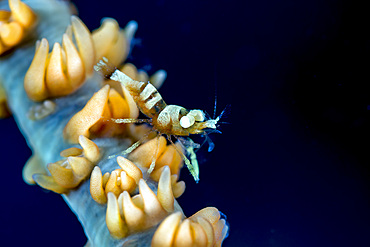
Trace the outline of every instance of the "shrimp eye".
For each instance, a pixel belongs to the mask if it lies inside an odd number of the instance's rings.
[[[189,128],[191,126],[195,123],[195,119],[194,117],[190,115],[186,115],[186,116],[181,117],[180,122],[181,127],[185,128]]]

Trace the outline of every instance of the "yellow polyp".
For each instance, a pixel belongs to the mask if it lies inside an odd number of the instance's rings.
[[[90,133],[89,134],[89,129],[100,120],[103,113],[103,111],[108,99],[109,87],[110,86],[106,85],[96,93],[92,97],[87,103],[84,108],[73,116],[69,121],[66,126],[64,130],[64,138],[68,141],[72,143],[77,143],[80,135],[84,136],[89,137]]]
[[[90,132],[96,135],[97,136],[109,136],[111,135],[113,131],[110,127],[113,126],[114,123],[110,123],[109,120],[111,117],[111,112],[108,105],[108,100],[107,103],[104,107],[102,115],[100,120],[90,128]],[[109,97],[108,95],[108,99],[109,101]]]
[[[166,145],[166,140],[162,135],[159,139],[155,138],[141,145],[128,156],[128,159],[132,161],[136,164],[139,164],[140,166],[148,168],[152,162],[153,158],[156,159],[162,154],[165,149]]]
[[[197,247],[202,247],[207,246],[207,237],[205,232],[201,226],[197,223],[195,223],[191,221],[191,226],[194,238],[194,246]]]
[[[165,70],[157,70],[149,79],[149,81],[158,89],[162,86],[167,76],[167,74]]]
[[[127,223],[123,213],[123,192],[120,194],[119,194],[118,198],[117,198],[119,210],[121,217],[121,218],[125,220],[126,226],[127,224]]]
[[[136,66],[130,63],[123,64],[120,70],[123,71],[121,72],[126,71],[125,73],[129,75],[132,78],[137,80],[138,74],[136,67]],[[125,94],[123,92],[123,88],[121,83],[117,81],[111,80],[106,80],[105,83],[106,83],[116,90],[118,93],[126,98]],[[130,97],[132,98],[131,94]]]
[[[116,81],[110,80],[109,79],[104,81],[106,85],[107,83],[112,89],[116,90],[119,94],[123,96],[124,95],[122,91],[122,87],[121,84]]]
[[[104,204],[107,202],[107,198],[103,187],[103,179],[101,171],[99,167],[97,165],[93,170],[91,174],[90,183],[90,193],[92,197],[96,202],[100,204]]]
[[[221,244],[223,240],[224,236],[223,233],[227,234],[226,233],[226,231],[223,231],[224,227],[226,227],[226,223],[224,219],[222,219],[213,225],[214,229],[215,241],[215,246],[221,246]]]
[[[9,0],[9,6],[11,11],[0,10],[0,55],[7,51],[21,42],[25,36],[29,32],[36,22],[36,16],[33,12],[27,5],[23,3],[18,0]]]
[[[151,179],[153,179],[155,181],[159,181],[159,179],[162,173],[164,167],[156,167],[150,174]]]
[[[112,193],[108,193],[107,197],[108,199],[106,215],[106,224],[109,231],[114,238],[118,238],[119,239],[123,238],[127,235],[128,231],[127,227],[125,223],[121,217],[118,202],[116,196]]]
[[[151,226],[155,225],[167,214],[166,212],[161,205],[157,197],[154,193],[149,187],[143,179],[142,178],[139,182],[139,190],[143,201],[144,211],[147,217],[146,222],[147,220],[148,227]]]
[[[22,174],[23,179],[26,183],[30,185],[34,185],[36,183],[35,182],[32,177],[35,174],[42,174],[46,175],[46,171],[44,167],[42,165],[42,161],[38,155],[34,154],[28,159],[23,169]]]
[[[74,176],[79,179],[85,179],[91,172],[94,166],[89,160],[84,157],[68,157],[68,162],[71,167],[73,171]]]
[[[14,46],[19,43],[22,39],[24,34],[24,31],[21,25],[17,22],[13,22],[15,21],[8,23],[7,23],[0,25],[0,34],[1,40],[4,44],[6,46]]]
[[[131,63],[125,63],[120,70],[121,71],[128,76],[134,80],[138,80],[138,71],[135,65]]]
[[[136,187],[136,183],[135,180],[128,176],[126,172],[124,171],[123,170],[120,174],[121,184],[120,182],[120,187],[122,191],[127,191],[131,193]]]
[[[117,41],[119,32],[119,26],[117,22],[117,21],[111,18],[106,18],[102,20],[102,23],[100,27],[92,32],[92,37],[94,44],[96,53],[96,57],[97,61],[103,57],[107,57],[110,62],[110,57],[105,56],[111,48],[113,44]],[[113,64],[117,66],[119,64]]]
[[[164,209],[168,212],[173,212],[174,208],[174,198],[172,190],[171,181],[171,176],[170,171],[168,166],[166,166],[163,171],[159,180],[158,186],[157,197],[160,203]]]
[[[119,30],[118,32],[116,42],[112,43],[110,49],[104,55],[104,57],[108,58],[111,63],[115,65],[119,65],[127,58],[129,47],[125,34],[123,30]]]
[[[183,165],[183,162],[181,157],[176,150],[172,145],[168,145],[163,153],[158,159],[156,163],[156,169],[157,169],[166,165],[170,167],[171,173],[172,174],[180,175],[179,174],[181,169]],[[176,142],[176,146],[179,150],[183,150],[180,144]]]
[[[159,246],[182,247],[219,247],[225,237],[228,230],[224,219],[219,220],[217,208],[206,208],[201,210],[192,216],[186,219],[181,222],[182,214],[179,212],[173,213],[163,220],[154,234],[151,247]],[[209,221],[215,222],[213,224]]]
[[[36,50],[34,58],[25,76],[24,81],[24,87],[27,94],[29,98],[35,101],[41,101],[47,98],[48,93],[44,82],[45,76],[45,71],[46,67],[49,48],[48,40],[42,39],[40,43],[35,45],[39,47]]]
[[[140,169],[133,163],[129,160],[121,156],[119,156],[117,157],[117,161],[118,165],[122,168],[122,170],[126,172],[128,176],[135,180],[136,184],[138,184],[143,175]]]
[[[172,186],[177,183],[178,177],[178,175],[174,174],[172,175],[171,176],[171,182]]]
[[[94,45],[90,31],[88,29],[80,19],[76,16],[72,16],[71,18],[73,33],[74,33],[79,52],[80,55],[84,65],[85,71],[86,69],[86,74],[89,75],[93,72],[93,64],[94,66],[96,60],[95,57],[95,50]]]
[[[106,105],[105,106],[104,111],[102,116],[106,118],[110,118],[112,117],[111,110],[108,103],[109,101],[109,92],[108,95],[108,100]]]
[[[72,26],[70,25],[68,25],[66,29],[65,34],[66,34],[71,38],[69,39],[73,39],[73,35]]]
[[[112,88],[109,93],[109,95],[108,104],[111,111],[112,118],[117,118],[115,119],[122,118],[128,118],[129,116],[129,108],[127,103],[122,97],[116,90]]]
[[[110,175],[109,179],[105,187],[105,193],[107,194],[111,192],[112,193],[116,196],[118,197],[121,192],[122,194],[122,191],[120,187],[120,182],[118,182],[118,180],[120,176],[121,170],[119,169],[112,171]]]
[[[119,95],[123,96],[124,102],[125,100],[125,105],[127,105],[127,109],[128,115],[125,114],[126,117],[131,118],[137,118],[139,115],[139,110],[136,104],[136,103],[131,95],[124,86],[120,83],[116,81],[110,80],[106,80],[105,83],[107,84],[116,91]],[[122,106],[122,108],[125,107],[126,109],[126,106]]]
[[[140,113],[135,101],[134,100],[131,95],[126,88],[122,85],[121,85],[124,98],[126,101],[128,105],[129,111],[129,118],[138,118],[139,114]]]
[[[64,194],[68,193],[68,189],[65,188],[56,183],[53,177],[42,174],[34,174],[32,177],[33,180],[41,187],[48,190],[55,192],[55,193]]]
[[[207,237],[207,247],[212,247],[214,244],[214,230],[212,224],[208,221],[202,217],[198,217],[200,218],[197,218],[197,221],[204,231]]]
[[[221,237],[217,240],[216,245],[216,247],[221,247],[223,241],[227,236],[229,229],[228,225],[226,224],[226,220],[223,219],[219,221],[222,222],[223,226],[224,226],[221,233]]]
[[[67,74],[71,84],[72,88],[77,89],[81,86],[84,81],[85,77],[85,72],[84,65],[80,56],[76,48],[71,39],[68,35],[64,34],[63,37],[63,48],[66,53],[66,62]]]
[[[186,186],[184,181],[180,181],[180,182],[175,183],[177,184],[172,185],[173,194],[175,198],[178,198],[179,197],[184,193]]]
[[[37,86],[34,90],[36,93],[31,90],[31,85],[34,78],[30,77],[27,82],[25,80],[25,88],[31,99],[35,101],[40,101],[47,98],[64,96],[72,93],[79,89],[85,81],[86,77],[92,73],[95,60],[95,52],[91,34],[87,28],[78,17],[73,16],[71,19],[72,25],[67,27],[66,31],[63,35],[62,44],[56,43],[53,45],[53,49],[49,56],[46,53],[45,63],[41,63],[39,59],[37,64],[45,64],[47,70],[39,68],[38,73],[38,77],[36,81]],[[32,72],[35,68],[30,67],[29,70],[32,75],[37,73]],[[43,86],[43,90],[35,90],[41,85]],[[73,42],[73,36],[76,41],[78,50]],[[39,50],[40,45],[36,42],[36,50]],[[43,92],[42,97],[38,96],[39,91]],[[36,61],[36,53],[34,59]],[[46,49],[41,50],[45,51]]]
[[[149,81],[149,77],[147,73],[148,72],[146,72],[142,70],[138,70],[137,79],[135,80],[145,82]]]
[[[123,124],[118,124],[112,121],[109,121],[110,118],[120,119],[129,117],[129,110],[127,102],[121,96],[115,89],[111,88],[109,93],[108,100],[107,104],[104,110],[103,115],[106,119],[102,119],[90,130],[100,136],[112,136],[121,134],[125,132],[127,128],[127,126]]]
[[[8,21],[9,17],[10,19],[11,13],[12,12],[5,10],[0,10],[0,21]]]
[[[48,164],[47,167],[51,175],[53,182],[64,188],[68,189],[72,189],[76,187],[85,179],[89,176],[94,167],[94,163],[86,157],[89,152],[85,152],[87,149],[98,150],[97,146],[91,141],[84,137],[81,137],[80,143],[83,148],[82,150],[78,148],[70,148],[65,150],[61,152],[61,155],[67,157],[67,159],[63,159],[58,161],[54,163]],[[92,160],[96,161],[99,160],[94,157]]]
[[[172,247],[174,240],[175,235],[181,220],[182,216],[181,212],[177,212],[172,214],[165,219],[163,221],[159,226],[156,231],[152,239],[151,246],[154,247]]]
[[[65,157],[74,156],[78,156],[82,154],[83,150],[79,148],[73,147],[66,149],[60,152],[60,156]]]
[[[195,220],[200,217],[201,217],[207,220],[212,224],[214,224],[218,222],[220,218],[220,214],[217,208],[213,207],[209,207],[202,209],[196,213],[192,215],[189,219]]]
[[[193,246],[194,241],[191,227],[189,219],[185,219],[180,225],[178,228],[174,242],[173,246],[176,247],[193,247],[194,245]]]
[[[163,168],[166,166],[170,167],[170,170],[173,166],[172,161],[173,161],[171,157],[167,163],[162,159],[161,161],[161,156],[162,158],[165,154],[167,157],[167,153],[165,153],[169,150],[167,148],[170,146],[167,146],[166,150],[163,153],[157,161],[156,166],[156,167],[152,173],[151,172],[150,177],[155,181],[159,181],[159,179],[163,171]],[[174,185],[175,187],[177,183],[177,179],[179,175],[179,170],[177,171],[176,169],[174,170],[178,172],[174,174],[173,175],[173,171],[171,171],[171,183],[174,190]],[[182,163],[182,160],[178,161]],[[171,154],[170,151],[169,154]],[[177,163],[178,162],[174,163],[177,164]],[[181,166],[180,169],[182,166],[181,164]]]
[[[109,171],[108,173],[107,171],[103,176],[103,187],[105,188],[106,185],[109,179],[110,175]]]
[[[76,177],[73,173],[72,169],[63,167],[59,165],[54,163],[51,163],[47,165],[47,167],[53,178],[56,183],[65,188],[70,189],[74,188],[78,185],[81,180],[77,178]]]
[[[138,207],[141,209],[144,209],[144,204],[141,194],[138,194],[132,197],[132,199],[133,203]]]
[[[145,226],[144,227],[145,221],[145,215],[142,209],[135,205],[127,191],[122,192],[122,211],[127,225],[131,232],[139,231],[143,229]]]
[[[19,0],[9,0],[9,5],[12,15],[13,18],[20,23],[23,27],[28,28],[32,27],[35,24],[37,16],[36,15],[27,5]]]
[[[62,49],[59,43],[55,43],[52,50],[46,72],[46,78],[45,82],[49,92],[53,96],[61,96],[69,94],[75,90],[70,83],[69,80],[65,74],[65,69],[63,63]]]
[[[96,163],[100,158],[100,152],[98,147],[94,142],[82,135],[80,135],[79,138],[79,143],[83,149],[83,153],[85,158],[86,158],[93,163]]]

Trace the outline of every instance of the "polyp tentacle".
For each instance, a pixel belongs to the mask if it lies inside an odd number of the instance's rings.
[[[93,41],[96,49],[96,58],[95,63],[101,59],[102,57],[106,57],[116,66],[120,65],[127,57],[129,52],[130,44],[132,38],[136,31],[137,27],[137,23],[133,21],[128,23],[125,29],[120,29],[117,21],[111,18],[104,18],[102,21],[101,27],[93,31],[92,34]]]
[[[142,179],[139,180],[139,194],[133,197],[126,191],[122,192],[118,197],[110,191],[107,196],[108,205],[107,208],[106,221],[108,229],[112,236],[116,238],[122,238],[130,234],[147,229],[159,223],[168,213],[172,213],[174,210],[174,200],[170,180],[170,171],[168,167],[166,167],[160,178],[157,195],[150,189],[146,182]]]
[[[87,137],[93,136],[104,137],[114,136],[128,133],[125,125],[114,123],[110,118],[131,118],[133,112],[136,112],[136,104],[132,104],[128,98],[124,98],[114,89],[107,84],[96,93],[92,96],[83,109],[75,114],[68,122],[64,130],[64,136],[66,140],[72,143],[76,143],[78,136],[83,135]],[[133,114],[137,117],[138,114]]]
[[[201,210],[192,216],[181,221],[182,216],[180,212],[173,213],[166,218],[160,225],[153,236],[152,243],[152,247],[158,247],[156,246],[167,247],[191,246],[204,247],[213,247],[220,246],[227,233],[228,229],[224,219],[220,219],[220,212],[215,208],[210,207]]]
[[[86,104],[84,108],[73,116],[69,121],[64,129],[64,138],[70,142],[75,144],[78,140],[78,137],[81,135],[88,137],[90,136],[89,129],[96,123],[100,120],[103,114],[104,108],[108,99],[109,87],[110,86],[106,85],[97,92],[92,97]]]
[[[99,167],[95,167],[91,173],[90,184],[90,192],[93,199],[100,204],[105,204],[107,200],[107,194],[110,192],[114,193],[117,197],[124,191],[130,193],[134,192],[143,176],[141,169],[131,161],[121,156],[117,156],[117,162],[121,169],[116,169],[110,173],[108,172],[103,176]],[[173,197],[178,198],[185,191],[185,184],[183,181],[177,182],[177,174],[171,175],[169,166],[161,167],[160,176],[163,177],[158,186],[158,197],[162,204],[162,205],[168,212],[173,211]],[[168,193],[170,189],[172,192]]]
[[[0,55],[21,43],[27,35],[35,26],[37,21],[37,17],[36,15],[29,6],[19,0],[8,0],[10,11],[0,10]]]
[[[83,136],[79,136],[79,142],[82,148],[83,149],[75,148],[70,148],[63,151],[61,153],[65,158],[59,161],[47,165],[48,171],[50,172],[51,176],[46,175],[45,173],[39,174],[37,169],[32,169],[37,159],[33,159],[24,167],[27,181],[31,177],[37,184],[46,189],[51,190],[57,193],[66,193],[71,189],[75,188],[90,175],[91,171],[99,160],[101,155],[99,149],[95,143]],[[28,183],[34,183],[31,179]]]
[[[30,99],[37,101],[41,101],[51,97],[58,97],[67,95],[73,93],[82,86],[85,81],[87,75],[91,74],[93,65],[91,61],[95,60],[95,52],[90,32],[78,17],[71,16],[72,27],[68,28],[62,39],[62,46],[58,43],[54,43],[52,51],[49,56],[49,44],[47,40],[43,39],[40,45],[36,42],[36,51],[34,59],[26,75],[24,82],[25,89]],[[72,42],[73,34],[76,40],[77,46]]]

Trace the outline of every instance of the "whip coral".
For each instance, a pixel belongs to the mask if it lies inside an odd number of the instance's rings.
[[[9,107],[31,148],[33,153],[23,169],[23,179],[29,184],[37,184],[45,189],[61,194],[63,198],[82,224],[88,240],[88,246],[220,246],[228,231],[228,226],[216,208],[205,208],[187,219],[175,198],[181,196],[185,189],[185,183],[178,180],[182,163],[180,155],[176,152],[182,148],[179,144],[166,146],[166,139],[159,137],[148,141],[131,152],[123,153],[132,143],[144,137],[152,138],[145,134],[149,127],[130,125],[123,126],[118,123],[109,122],[110,118],[137,118],[139,113],[134,101],[123,86],[114,82],[105,80],[92,71],[92,67],[103,55],[118,66],[125,60],[129,53],[129,45],[137,27],[136,22],[130,22],[123,30],[114,19],[104,19],[100,28],[91,32],[78,17],[70,15],[70,6],[63,2],[51,0],[29,0],[22,3],[17,0],[9,0],[10,10],[0,12],[2,24],[5,29],[12,18],[30,32],[17,31],[11,25],[12,36],[1,33],[1,49],[0,78],[6,97],[2,96],[1,106],[5,108],[5,98]],[[156,87],[160,87],[165,77],[165,72],[159,71],[150,77],[144,71],[138,71],[133,64],[124,64],[120,69],[136,80],[151,80]],[[154,157],[156,162],[153,172],[147,172]],[[15,11],[12,5],[18,6],[19,12]],[[1,2],[1,9],[8,7]],[[10,42],[12,37],[16,41]]]

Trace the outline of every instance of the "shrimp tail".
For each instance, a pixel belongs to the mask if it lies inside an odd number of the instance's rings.
[[[107,79],[111,79],[110,78],[112,75],[117,69],[114,65],[109,62],[107,58],[103,57],[102,60],[101,60],[94,66],[94,70],[103,76]]]

